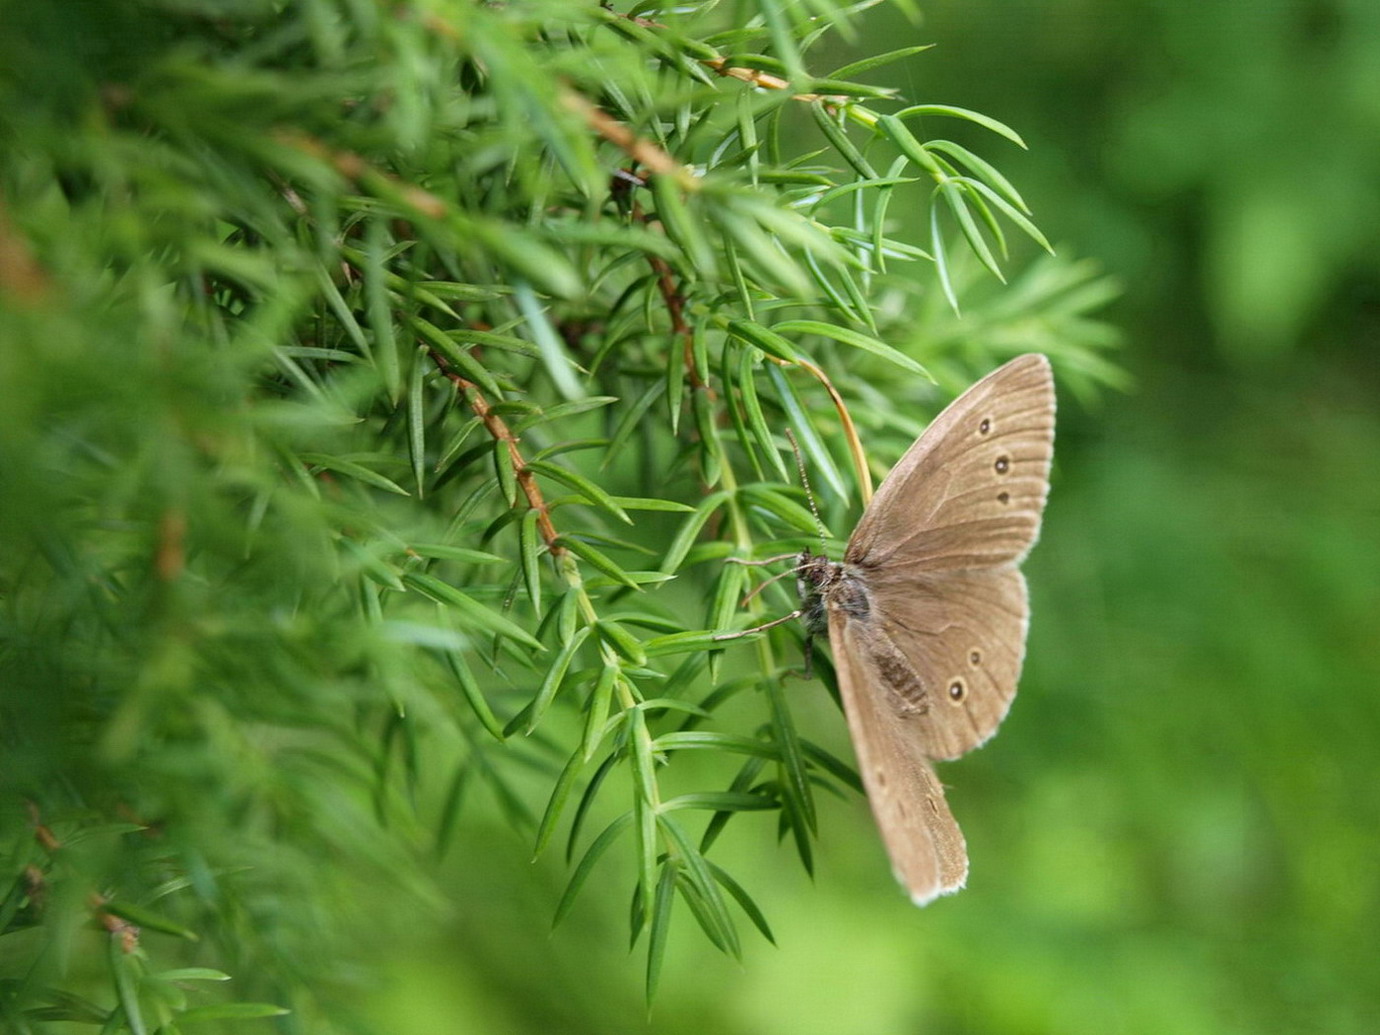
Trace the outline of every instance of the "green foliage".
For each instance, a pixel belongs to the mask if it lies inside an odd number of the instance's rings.
[[[1378,168],[1375,57],[1380,35],[1376,6],[1366,0],[1326,0],[1313,4],[1191,4],[1150,0],[1103,8],[1077,0],[1055,0],[1039,6],[979,0],[966,4],[933,5],[927,12],[929,34],[945,43],[928,63],[926,84],[1020,126],[1027,137],[1042,140],[1020,169],[1025,194],[1064,216],[1058,240],[1077,240],[1137,290],[1128,292],[1132,318],[1155,340],[1183,340],[1186,355],[1202,355],[1205,343],[1244,372],[1263,362],[1279,362],[1339,315],[1357,313],[1358,287],[1375,279],[1380,202],[1371,187]],[[879,40],[893,40],[901,18],[881,12],[870,24]]]
[[[709,8],[647,17],[592,5],[186,2],[66,3],[3,6],[0,193],[0,658],[7,760],[1,772],[5,1026],[38,1033],[65,1019],[140,1032],[277,1014],[286,1031],[347,1024],[330,991],[347,980],[348,942],[381,921],[349,910],[361,885],[438,902],[425,859],[452,848],[472,786],[485,787],[513,830],[547,853],[563,827],[573,868],[553,913],[563,919],[615,849],[630,859],[631,935],[647,940],[646,992],[656,987],[678,901],[720,951],[741,955],[740,923],[772,936],[749,887],[706,855],[732,816],[768,811],[809,870],[819,787],[854,782],[846,764],[798,732],[784,687],[783,629],[726,653],[711,635],[788,609],[787,597],[741,603],[761,571],[743,564],[816,542],[782,432],[794,428],[836,531],[854,506],[845,400],[880,475],[942,401],[923,373],[954,389],[981,366],[1032,347],[1053,353],[1077,388],[1106,379],[1107,331],[1088,317],[1109,290],[1088,267],[1045,256],[998,285],[1017,237],[1046,245],[1019,193],[986,157],[923,130],[956,118],[1019,144],[1003,123],[948,104],[901,106],[891,90],[852,80],[877,61],[811,78],[811,47],[857,13],[820,2],[793,8],[763,0],[745,21]],[[685,752],[710,754],[719,768],[688,785],[678,762]],[[198,984],[234,974],[234,1000],[209,1001]]]

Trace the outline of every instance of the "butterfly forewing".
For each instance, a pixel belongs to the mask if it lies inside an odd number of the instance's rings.
[[[1052,375],[1046,358],[1034,354],[1017,358],[978,382],[942,412],[895,466],[868,507],[849,542],[844,561],[867,567],[896,566],[925,571],[962,570],[1019,562],[1037,538],[1047,490],[1053,440],[1055,406]]]

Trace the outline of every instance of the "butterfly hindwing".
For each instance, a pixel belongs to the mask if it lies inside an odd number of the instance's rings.
[[[904,579],[882,572],[868,577],[871,617],[906,664],[892,663],[901,673],[894,681],[911,682],[923,692],[927,706],[907,723],[908,734],[930,759],[953,759],[981,745],[996,731],[1015,695],[1023,659],[1027,621],[1027,593],[1024,577],[1010,565],[968,572],[950,572]]]
[[[950,811],[933,768],[919,740],[913,737],[891,698],[882,691],[883,680],[868,627],[836,607],[829,611],[829,636],[834,648],[837,677],[861,776],[895,873],[917,905],[963,887],[968,867],[965,841]]]

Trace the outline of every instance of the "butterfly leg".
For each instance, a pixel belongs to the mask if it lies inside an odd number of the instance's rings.
[[[710,638],[715,641],[723,641],[741,638],[775,627],[800,618],[803,613],[803,609],[798,609],[783,616],[760,625],[741,630],[715,634]]]

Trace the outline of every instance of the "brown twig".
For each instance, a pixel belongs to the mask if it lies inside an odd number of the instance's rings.
[[[538,529],[551,555],[555,558],[567,550],[557,541],[559,536],[550,517],[550,511],[542,495],[534,473],[528,467],[518,447],[518,440],[501,416],[495,413],[478,387],[455,371],[446,358],[434,349],[428,349],[431,359],[465,399],[495,441],[503,442],[507,448],[509,459],[528,504],[537,514]]]
[[[126,955],[134,953],[138,949],[141,930],[138,926],[122,918],[105,908],[107,901],[105,897],[93,892],[89,897],[89,903],[100,926],[112,936],[119,939],[121,949]]]
[[[661,148],[636,136],[626,127],[573,90],[564,89],[561,98],[566,107],[580,115],[594,131],[625,151],[634,161],[634,165],[644,165],[652,174],[671,177],[687,190],[698,190],[698,180]],[[645,256],[656,277],[658,288],[668,309],[673,334],[682,340],[684,361],[690,385],[695,389],[707,388],[695,367],[692,331],[684,317],[684,298],[676,282],[673,269],[667,261],[649,252]],[[632,169],[620,170],[614,181],[613,190],[615,194],[627,186],[628,180],[645,186],[645,180]],[[630,211],[633,219],[643,223],[649,222],[640,204],[633,201]]]
[[[758,69],[729,65],[724,58],[701,59],[701,63],[723,77],[733,78],[760,88],[782,91],[791,90],[790,81]],[[831,105],[846,103],[851,99],[844,95],[833,95],[817,93],[792,93],[790,99],[801,102],[810,103],[818,101]]]
[[[782,77],[757,69],[730,65],[724,57],[698,58],[701,64],[724,77],[737,79],[750,85],[765,89],[787,91],[791,89],[791,83]],[[852,99],[844,95],[834,95],[814,93],[793,93],[791,99],[807,103],[821,101],[831,104],[847,103]],[[627,14],[617,15],[645,29],[664,30],[666,26],[651,19]]]
[[[34,256],[28,241],[13,224],[9,217],[4,201],[0,198],[0,294],[22,305],[36,307],[46,301],[51,289],[49,277]]]
[[[42,822],[37,803],[31,800],[26,800],[25,805],[35,838],[43,849],[50,854],[58,850],[61,846],[61,842],[47,825]]]
[[[694,345],[693,332],[684,315],[685,299],[676,281],[673,269],[665,259],[648,252],[646,258],[657,279],[657,286],[669,313],[672,332],[683,342],[683,357],[688,379],[692,388],[699,389],[708,387],[698,372],[694,360]],[[646,216],[640,205],[635,202],[632,209],[633,218],[646,222]]]
[[[708,387],[697,371],[694,361],[693,333],[685,317],[685,298],[676,281],[674,270],[665,259],[648,252],[644,255],[656,278],[657,286],[669,313],[672,333],[682,340],[684,362],[691,387],[698,389]],[[644,225],[652,222],[641,205],[630,197],[633,187],[646,187],[646,181],[633,167],[616,170],[611,183],[610,192],[628,212],[631,219]]]
[[[166,582],[175,580],[180,576],[185,566],[186,552],[185,544],[187,525],[185,513],[180,508],[170,508],[164,512],[160,519],[157,544],[155,554],[155,570],[159,579]]]
[[[708,387],[700,376],[694,361],[693,333],[684,316],[684,298],[675,281],[672,269],[667,261],[649,253],[647,259],[657,277],[658,287],[669,312],[673,333],[682,339],[684,362],[691,387],[697,389]]]
[[[636,162],[655,173],[674,177],[686,190],[698,189],[698,180],[682,165],[663,149],[649,140],[639,137],[625,125],[612,117],[573,89],[563,88],[560,92],[560,101],[569,110],[578,115],[599,135],[624,151]]]
[[[440,197],[372,164],[354,152],[332,148],[316,137],[293,129],[281,128],[274,131],[273,136],[278,143],[307,155],[331,167],[338,174],[358,187],[386,200],[393,201],[430,219],[444,219],[451,207]]]

